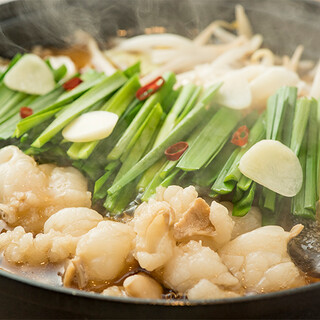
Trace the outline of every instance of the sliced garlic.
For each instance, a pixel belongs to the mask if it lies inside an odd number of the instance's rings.
[[[250,84],[251,91],[252,95],[252,106],[255,108],[262,108],[266,105],[268,98],[276,92],[280,88],[284,86],[296,86],[299,81],[298,75],[294,72],[283,67],[279,66],[275,66],[269,68],[263,73],[253,80]]]
[[[228,108],[241,110],[250,107],[252,100],[250,87],[248,82],[245,77],[244,77],[239,74],[234,73],[226,77],[222,80],[223,84],[218,93],[217,94],[217,98],[216,102]]]
[[[81,115],[66,126],[62,132],[63,137],[67,140],[73,142],[87,142],[104,139],[109,136],[112,132],[118,120],[118,116],[114,113],[109,112],[105,111],[92,111]]]
[[[8,88],[30,94],[43,95],[49,92],[54,89],[55,85],[54,77],[52,72],[49,67],[41,58],[34,54],[26,54],[10,69],[4,78],[4,83]]]
[[[292,150],[280,142],[272,140],[262,140],[251,147],[243,156],[240,161],[239,168],[242,174],[269,189],[283,196],[292,197],[296,195],[301,188],[303,180],[303,172],[299,160]]]

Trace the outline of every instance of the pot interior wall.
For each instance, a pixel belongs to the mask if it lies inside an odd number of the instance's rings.
[[[320,28],[318,21],[320,12],[320,6],[311,1],[277,0],[262,0],[258,1],[246,0],[137,0],[119,0],[115,1],[85,0],[53,0],[49,1],[27,0],[19,0],[1,6],[0,15],[0,56],[12,57],[16,52],[28,50],[33,46],[38,44],[57,47],[65,46],[72,42],[74,31],[81,29],[90,33],[104,45],[110,36],[116,35],[118,29],[128,29],[132,34],[143,33],[146,28],[153,26],[164,26],[167,31],[181,34],[192,38],[196,34],[214,20],[219,19],[230,21],[234,20],[234,5],[240,3],[244,5],[251,21],[255,32],[263,34],[265,41],[265,46],[270,47],[277,52],[291,54],[298,44],[304,45],[306,49],[305,57],[317,59],[320,51],[320,43],[318,39]]]

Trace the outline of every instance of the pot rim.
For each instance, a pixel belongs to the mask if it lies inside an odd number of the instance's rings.
[[[43,290],[49,291],[64,295],[104,301],[109,302],[144,305],[150,305],[174,307],[179,307],[188,306],[193,307],[203,305],[207,305],[212,306],[216,305],[235,304],[265,300],[270,300],[275,299],[278,297],[287,297],[315,290],[320,290],[320,282],[310,284],[300,287],[275,292],[259,294],[255,294],[237,297],[218,299],[177,300],[153,299],[147,299],[128,297],[119,297],[107,296],[97,293],[84,291],[76,289],[57,286],[52,285],[33,280],[10,272],[2,269],[0,269],[0,279],[3,277],[18,282],[23,285],[30,286]],[[28,0],[8,0],[5,2],[0,4],[0,8],[7,9],[7,12],[11,12],[11,16],[5,17],[0,17],[4,21],[18,18],[12,14],[17,12],[13,10],[15,3],[27,1]],[[320,6],[320,1],[316,0],[290,0],[296,2],[304,2],[311,5]]]
[[[148,299],[128,297],[120,297],[106,296],[99,293],[84,291],[77,289],[55,286],[37,281],[0,269],[0,278],[3,277],[16,281],[25,285],[35,287],[39,289],[50,291],[61,294],[90,299],[95,299],[113,302],[134,304],[147,305],[170,306],[187,306],[212,305],[235,304],[258,301],[261,300],[269,300],[287,296],[288,297],[297,294],[302,294],[305,292],[316,290],[320,290],[320,282],[316,283],[312,283],[304,286],[285,290],[268,293],[247,295],[246,296],[218,299],[208,299],[186,300],[176,300],[154,299]]]

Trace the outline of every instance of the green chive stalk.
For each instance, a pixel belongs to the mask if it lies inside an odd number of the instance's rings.
[[[296,196],[293,197],[292,204],[292,215],[300,217],[310,219],[315,219],[315,215],[314,214],[311,210],[305,208],[305,197],[306,183],[306,179],[303,179],[303,183],[301,188],[299,192]],[[304,175],[306,172],[307,150],[308,141],[307,137],[307,135],[303,140],[299,154],[299,159]]]
[[[236,182],[240,180],[242,175],[239,169],[239,164],[242,157],[254,144],[261,140],[265,138],[266,131],[265,124],[265,114],[262,114],[257,121],[253,126],[250,131],[248,142],[245,147],[238,148],[233,152],[236,152],[236,156],[228,171],[226,173],[224,179],[225,182],[233,181],[237,181]]]
[[[130,105],[134,99],[136,91],[139,89],[140,85],[138,75],[135,75],[127,81],[127,83],[121,88],[99,109],[103,111],[113,112],[113,113],[117,114],[119,118],[123,115],[125,111]],[[73,143],[67,153],[73,159],[87,159],[92,153],[100,141],[96,139],[95,141],[84,143]]]
[[[157,104],[145,121],[142,127],[138,131],[133,139],[134,143],[123,156],[121,159],[123,163],[114,181],[116,182],[133,166],[137,163],[144,154],[151,142],[152,138],[155,133],[160,121],[163,111],[160,105],[161,104]],[[108,196],[104,204],[105,208],[113,215],[122,212],[130,201],[136,190],[135,183],[132,182],[127,185],[123,191],[120,191]]]
[[[309,119],[308,128],[306,133],[308,141],[307,144],[306,165],[305,178],[305,189],[304,208],[311,211],[316,215],[316,203],[318,199],[317,188],[317,168],[318,140],[318,130],[317,114],[318,110],[317,101],[313,99],[311,102]]]
[[[282,87],[272,96],[268,100],[267,106],[267,110],[266,139],[278,140],[285,144],[289,146],[291,140],[293,123],[294,119],[294,112],[296,104],[297,92],[297,88],[293,87]],[[263,188],[263,195],[264,199],[263,208],[274,212],[275,210],[277,199],[277,195],[273,191]]]
[[[170,131],[172,130],[176,123],[176,120],[178,116],[182,111],[185,107],[189,101],[196,89],[196,86],[192,84],[187,84],[189,85],[184,86],[181,91],[176,101],[172,107],[165,120],[163,124],[157,137],[154,145],[155,147],[160,144]]]
[[[185,171],[191,171],[198,170],[202,167],[218,153],[221,149],[241,118],[241,114],[239,112],[225,108],[221,108],[217,112],[203,129],[195,141],[185,152],[177,165],[177,167]]]
[[[49,141],[69,123],[77,116],[90,107],[95,103],[104,98],[116,90],[120,87],[125,83],[127,79],[122,72],[118,71],[95,86],[73,102],[70,105],[66,110],[49,125],[47,129],[43,131],[41,135],[32,143],[32,146],[39,148]]]
[[[239,149],[235,149],[229,157],[227,161],[224,165],[214,183],[211,188],[212,191],[210,195],[214,196],[217,194],[226,194],[230,193],[234,189],[236,182],[233,180],[226,181],[225,178],[227,173],[230,169],[234,163],[238,155],[240,150]]]
[[[170,72],[171,73],[166,73],[163,77],[165,81],[164,85],[162,87],[159,91],[152,95],[148,98],[125,132],[115,146],[112,151],[108,154],[107,159],[110,161],[119,159],[126,149],[131,140],[135,133],[141,125],[145,120],[157,103],[161,103],[167,94],[171,91],[176,80],[174,74]]]
[[[234,203],[232,214],[234,216],[242,217],[243,216],[247,214],[250,210],[251,209],[255,194],[256,188],[256,183],[252,183],[250,187],[244,194],[240,200]]]
[[[297,101],[294,117],[293,124],[292,133],[290,145],[291,150],[297,155],[299,155],[300,148],[305,134],[308,121],[309,117],[310,110],[312,102],[310,99],[306,98],[302,98]]]
[[[214,160],[210,162],[208,166],[203,168],[196,172],[192,179],[195,184],[200,186],[207,187],[211,186],[216,180],[217,179],[225,164],[228,160],[236,147],[232,144],[228,142]]]
[[[104,175],[99,178],[99,179],[95,181],[93,196],[93,201],[104,199],[107,195],[108,183],[111,177],[119,167],[121,163],[119,162],[121,161],[113,161],[115,162],[111,162],[106,166]]]

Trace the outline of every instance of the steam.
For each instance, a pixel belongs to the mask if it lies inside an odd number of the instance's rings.
[[[106,38],[110,35],[115,35],[118,28],[116,20],[118,7],[116,3],[105,6],[103,1],[95,2],[94,6],[90,10],[91,1],[81,4],[77,1],[72,2],[67,0],[37,1],[29,0],[25,1],[13,2],[1,7],[0,12],[0,20],[4,20],[3,25],[0,24],[0,54],[9,57],[18,51],[23,52],[38,44],[55,47],[63,47],[74,44],[77,40],[75,36],[76,32],[80,30],[87,32],[100,43],[104,43]],[[16,17],[16,19],[8,19],[8,18]]]
[[[217,0],[213,1],[209,0],[101,0],[52,0],[48,1],[26,0],[24,1],[15,1],[0,7],[0,55],[12,56],[14,52],[28,50],[33,46],[39,44],[59,47],[74,43],[75,39],[73,35],[78,29],[87,32],[102,45],[112,36],[116,36],[119,29],[126,30],[126,34],[130,36],[145,33],[145,29],[155,26],[162,26],[167,33],[176,33],[192,39],[214,20],[233,21],[235,1]],[[256,32],[265,35],[265,44],[273,50],[277,48],[276,53],[293,52],[298,42],[306,48],[306,55],[316,60],[320,51],[320,44],[317,40],[320,29],[318,22],[318,17],[319,10],[315,10],[316,4],[287,0],[281,1],[238,1],[243,3]],[[244,32],[251,32],[247,28]]]

